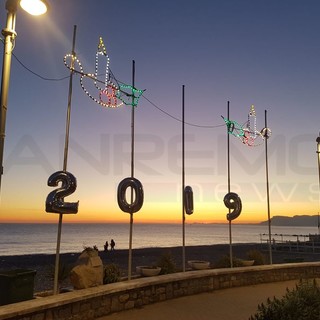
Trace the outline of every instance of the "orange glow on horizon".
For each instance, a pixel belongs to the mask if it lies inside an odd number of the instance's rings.
[[[63,223],[129,223],[129,214],[121,211],[115,202],[112,206],[97,204],[98,208],[93,208],[87,199],[84,201],[80,201],[79,212],[76,214],[64,214],[63,219]],[[2,205],[0,217],[0,223],[57,223],[59,218],[59,214],[46,213],[43,202],[37,202],[33,199],[31,204],[27,206],[14,207],[17,203],[13,201]],[[140,211],[135,213],[133,219],[135,223],[175,223],[180,224],[182,221],[182,210],[181,203],[177,202],[173,203],[159,202],[146,202]],[[207,203],[203,202],[195,203],[195,209],[193,215],[185,215],[185,223],[228,223],[226,218],[227,208],[220,202],[213,202]],[[271,217],[276,216],[312,215],[316,215],[318,210],[313,202],[305,203],[282,203],[279,202],[275,203],[271,203]],[[233,224],[246,224],[259,223],[263,221],[267,221],[267,211],[265,203],[244,203],[242,213],[237,219],[232,221]]]

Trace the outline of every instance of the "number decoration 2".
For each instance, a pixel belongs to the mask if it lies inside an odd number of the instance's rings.
[[[48,186],[55,187],[61,182],[61,187],[54,190],[48,194],[46,201],[46,212],[52,213],[67,214],[76,214],[78,211],[79,200],[78,202],[64,202],[64,198],[70,195],[76,191],[77,185],[76,179],[70,172],[64,171],[57,171],[51,175],[48,179]]]
[[[263,143],[263,140],[268,139],[271,135],[271,130],[268,128],[264,128],[260,131],[257,130],[256,119],[256,112],[254,106],[255,105],[251,105],[250,110],[248,114],[248,118],[247,122],[243,125],[239,124],[237,121],[231,120],[221,116],[223,119],[227,127],[227,132],[232,135],[240,139],[245,145],[250,146],[257,146]],[[266,132],[267,129],[267,134]]]
[[[117,191],[117,198],[118,204],[121,210],[128,213],[134,213],[139,211],[142,207],[144,200],[144,196],[143,187],[140,181],[137,179],[133,177],[128,178],[130,177],[124,179],[119,183]],[[128,188],[129,187],[130,187],[134,190],[135,194],[134,200],[132,203],[128,203],[126,199],[126,192]]]
[[[240,198],[237,193],[230,192],[229,193],[225,195],[224,200],[223,200],[225,205],[229,210],[230,208],[230,213],[226,214],[228,215],[226,216],[228,221],[231,221],[237,218],[238,218],[241,213],[242,209],[242,203]]]
[[[192,187],[190,186],[186,186],[184,190],[184,203],[185,213],[189,215],[193,214],[194,210],[193,193]]]

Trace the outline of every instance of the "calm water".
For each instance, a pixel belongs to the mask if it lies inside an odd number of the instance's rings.
[[[54,254],[56,249],[57,233],[57,224],[0,224],[0,256],[7,255],[14,255],[40,253]],[[116,249],[128,249],[129,245],[129,224],[64,224],[62,228],[62,235],[60,253],[73,252],[81,252],[85,246],[91,246],[96,245],[101,251],[106,240],[110,241],[113,237],[116,243]],[[182,245],[182,226],[178,224],[133,224],[133,248],[154,247],[170,247]],[[185,242],[186,246],[221,244],[229,244],[229,228],[228,224],[186,224],[185,229]],[[260,234],[268,233],[268,227],[259,225],[242,225],[232,224],[232,243],[249,243],[260,242]],[[317,227],[278,227],[272,226],[272,233],[307,235],[311,233],[318,233]]]

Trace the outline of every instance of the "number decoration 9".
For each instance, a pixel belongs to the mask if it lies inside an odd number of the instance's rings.
[[[185,213],[189,215],[193,214],[194,210],[193,193],[192,187],[190,186],[186,186],[184,190],[184,203]]]
[[[76,178],[69,172],[65,171],[58,171],[49,176],[47,184],[52,187],[57,187],[61,181],[61,187],[56,189],[49,193],[46,199],[46,212],[52,213],[67,214],[76,214],[78,211],[79,200],[78,202],[65,202],[64,199],[67,196],[72,194],[76,190],[77,186]]]
[[[128,213],[134,213],[139,211],[142,207],[144,200],[144,196],[143,187],[140,181],[137,179],[133,177],[129,177],[124,179],[119,183],[117,191],[117,198],[118,204],[121,210]],[[128,187],[130,187],[134,190],[135,194],[134,200],[131,204],[127,202],[126,197],[126,192]]]
[[[225,195],[224,200],[223,200],[225,205],[228,209],[232,210],[234,210],[229,213],[226,215],[228,221],[231,221],[237,218],[238,218],[241,213],[242,209],[242,203],[240,198],[237,193],[229,192],[229,193]]]

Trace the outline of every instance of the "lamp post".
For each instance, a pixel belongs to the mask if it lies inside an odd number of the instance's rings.
[[[35,15],[39,15],[43,14],[47,11],[48,7],[46,0],[7,0],[5,6],[7,13],[6,27],[2,30],[2,34],[4,37],[3,65],[2,68],[1,91],[1,95],[0,128],[0,192],[1,190],[1,183],[3,171],[3,161],[4,147],[5,131],[6,117],[8,98],[10,78],[12,52],[14,47],[14,42],[17,35],[15,29],[16,19],[16,15],[18,4],[26,11],[30,14]]]

